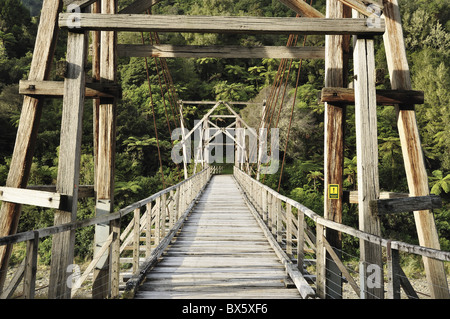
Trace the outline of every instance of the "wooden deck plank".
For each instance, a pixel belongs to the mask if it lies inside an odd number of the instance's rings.
[[[227,244],[231,245],[235,244],[231,243],[222,240],[218,241],[198,242],[191,240],[185,240],[184,242],[183,240],[183,245],[192,246],[212,246],[223,247],[221,246]],[[255,242],[250,244],[252,245],[256,245],[260,246],[271,247],[270,246],[267,242],[261,241],[263,242]],[[245,241],[241,241],[246,244],[249,242]],[[178,244],[182,244],[179,241]],[[175,243],[174,246],[178,243]]]
[[[172,251],[164,256],[169,257],[175,256],[173,257],[203,255],[208,254],[209,256],[228,257],[234,256],[257,257],[262,257],[271,256],[273,255],[269,252],[263,252],[257,251],[259,252],[249,251],[245,252],[240,250],[239,252],[232,251],[232,250],[220,252],[209,250],[192,250],[188,251]]]
[[[226,290],[221,287],[215,290],[211,290],[199,292],[188,291],[178,292],[167,291],[163,292],[156,291],[141,292],[135,296],[136,299],[244,299],[299,299],[298,293],[292,289],[285,289],[281,288],[277,289],[244,289],[240,290],[234,289],[228,289]]]
[[[201,278],[214,276],[217,277],[221,276],[225,278],[228,275],[232,275],[237,277],[235,278],[241,278],[246,275],[255,276],[256,273],[258,278],[263,278],[262,274],[285,277],[286,276],[284,272],[282,273],[278,270],[283,268],[281,266],[277,268],[271,267],[263,267],[256,269],[246,269],[238,267],[231,267],[224,269],[215,267],[211,267],[207,269],[195,268],[191,268],[187,267],[174,269],[173,267],[168,267],[158,266],[148,274],[147,273],[147,278],[152,278],[159,275],[156,274],[164,274],[165,277],[181,276],[181,275]]]
[[[248,280],[243,279],[238,281],[226,280],[212,280],[189,282],[179,282],[163,281],[152,285],[151,290],[145,290],[145,292],[166,292],[169,287],[171,292],[179,292],[188,291],[198,293],[198,292],[215,291],[235,289],[265,289],[272,289],[285,288],[284,280],[270,280],[256,281],[253,279]]]
[[[299,292],[295,289],[285,289],[286,270],[271,247],[258,224],[248,209],[242,196],[235,183],[233,177],[225,175],[215,175],[186,221],[180,233],[154,269],[146,275],[146,280],[141,286],[135,296],[136,299],[169,298],[199,298],[203,299],[212,298],[300,298]]]

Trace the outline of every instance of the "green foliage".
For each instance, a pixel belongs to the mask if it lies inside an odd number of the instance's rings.
[[[353,190],[357,189],[356,188],[357,180],[356,182],[357,172],[357,157],[355,156],[351,159],[350,159],[346,157],[344,159],[344,172],[343,170],[344,177],[343,186],[348,189]]]
[[[436,195],[440,195],[443,190],[446,194],[450,192],[450,174],[449,174],[444,177],[444,176],[443,172],[439,170],[435,170],[429,178],[430,179],[432,188],[431,189],[431,193],[435,194]]]
[[[441,249],[446,251],[450,251],[450,205],[446,205],[445,208],[440,209],[435,211],[435,219],[437,227],[439,231],[439,239],[441,247]]]
[[[20,0],[0,0],[0,43],[5,49],[8,56],[12,58],[21,57],[31,48],[32,42],[32,38],[29,32],[32,25],[29,11],[22,4]]]
[[[305,206],[322,215],[323,209],[323,193],[320,193],[308,187],[297,187],[291,191],[289,197],[301,203]]]
[[[230,83],[227,81],[221,81],[216,84],[214,88],[216,95],[216,100],[233,101],[247,101],[251,97],[254,92],[254,87],[251,85],[247,85],[240,83]]]

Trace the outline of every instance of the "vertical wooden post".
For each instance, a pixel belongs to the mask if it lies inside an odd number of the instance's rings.
[[[194,133],[194,164],[193,175],[195,175],[197,171],[197,167],[198,163],[201,163],[202,168],[203,166],[202,153],[203,143],[202,134],[203,136],[202,128],[201,126],[196,129]],[[197,141],[199,143],[195,144]]]
[[[399,275],[400,259],[398,250],[392,248],[389,240],[386,250],[387,259],[388,281],[388,299],[400,299],[400,279]]]
[[[176,209],[177,215],[176,213],[177,219],[177,220],[181,217],[182,213],[181,200],[181,195],[182,185],[176,189],[175,201],[176,205]]]
[[[37,267],[38,253],[39,235],[36,230],[34,233],[34,238],[28,241],[27,240],[26,257],[25,269],[24,280],[24,299],[34,299],[35,293],[35,286]]]
[[[262,188],[262,217],[264,222],[267,222],[268,214],[268,193],[266,189],[264,188]]]
[[[175,190],[174,207],[174,213],[176,218],[176,222],[181,216],[181,212],[179,204],[180,202],[180,187],[177,187],[179,188]]]
[[[281,244],[282,240],[282,225],[283,227],[282,218],[282,204],[280,199],[276,198],[276,221],[277,225],[276,230],[277,238],[277,242]]]
[[[259,185],[258,188],[257,192],[258,200],[258,204],[260,208],[260,215],[262,218],[263,212],[263,208],[262,210],[263,204],[263,199],[262,192],[263,186]]]
[[[146,258],[149,258],[151,254],[151,248],[152,234],[151,236],[152,230],[152,226],[151,228],[152,223],[151,220],[152,220],[151,216],[152,210],[152,206],[151,202],[150,202],[146,204],[146,220],[145,218],[146,226]]]
[[[84,104],[85,84],[85,63],[87,51],[87,33],[74,33],[69,31],[67,46],[67,74],[64,83],[64,92],[61,129],[61,142],[58,167],[58,175],[56,187],[57,192],[69,196],[68,211],[59,210],[55,212],[54,224],[57,225],[76,221],[81,144],[82,130],[82,120]],[[49,299],[70,298],[70,289],[66,283],[68,266],[73,263],[75,235],[75,231],[69,231],[53,235],[51,268],[49,286]]]
[[[94,191],[96,194],[97,181],[97,177],[96,173],[98,169],[98,141],[99,135],[98,131],[99,127],[99,123],[100,99],[93,99],[93,141],[94,155],[93,153],[94,161]],[[99,83],[101,79],[100,72],[100,31],[92,31],[92,71],[92,81],[95,83]],[[101,13],[101,0],[97,0],[96,2],[92,4],[92,13]]]
[[[155,212],[155,245],[157,245],[160,243],[161,239],[160,233],[161,225],[161,197],[157,197],[159,198],[156,198],[156,202],[155,207],[156,205]]]
[[[292,206],[288,203],[286,203],[286,252],[287,254],[291,259],[292,255],[292,229],[293,223]]]
[[[240,164],[240,169],[248,174],[249,173],[246,169],[248,162],[246,163],[246,159],[248,158],[248,153],[246,141],[246,129],[243,124],[239,119],[240,130],[239,131],[239,142],[242,147],[240,151],[240,160],[239,158]]]
[[[161,215],[160,234],[160,238],[164,238],[165,237],[166,229],[166,223],[167,211],[167,207],[166,194],[162,194],[161,197]],[[192,191],[192,187],[190,187],[191,192]]]
[[[185,138],[184,125],[183,107],[183,103],[180,103],[180,122],[182,133],[182,137],[184,144],[183,142],[182,148],[183,156],[184,178],[186,179],[188,178],[187,161],[187,155],[186,142],[187,142]]]
[[[137,272],[139,268],[140,246],[140,208],[136,208],[134,211],[134,215],[133,238],[133,273]]]
[[[199,127],[200,132],[199,139],[199,144],[198,155],[199,159],[201,162],[201,169],[202,171],[205,167],[203,150],[204,146],[203,142],[204,140],[204,130],[202,125],[201,127]]]
[[[305,273],[303,267],[304,263],[304,246],[305,236],[304,232],[305,226],[304,215],[303,211],[297,209],[297,219],[298,223],[297,236],[297,267],[301,274]]]
[[[415,113],[414,105],[404,105],[401,107],[397,106],[398,117],[397,122],[404,161],[409,191],[412,196],[424,196],[429,195],[429,188],[427,175]],[[409,90],[412,88],[408,63],[404,44],[400,13],[397,0],[383,0],[386,26],[386,31],[384,35],[384,41],[392,89],[405,90]],[[433,298],[444,299],[450,298],[443,262],[429,258],[423,257],[424,266],[430,291]],[[440,249],[440,245],[433,214],[428,210],[414,212],[415,221],[420,245],[431,248]]]
[[[324,217],[342,224],[342,210],[344,147],[345,105],[325,103],[325,125],[324,174]],[[349,36],[327,35],[325,38],[325,87],[347,87],[346,79],[347,77],[347,62],[345,58],[345,54],[349,46]],[[342,299],[342,280],[340,270],[331,258],[326,258],[323,265],[329,270],[325,273],[327,277],[326,281],[320,282],[331,288],[326,293],[327,298],[338,299]],[[326,0],[326,18],[345,18],[350,16],[350,10],[337,0]],[[341,254],[340,250],[342,246],[340,233],[331,229],[326,229],[326,237],[331,246],[335,248],[335,252],[339,257]],[[328,192],[329,185],[338,185],[338,198],[330,198]]]
[[[23,102],[19,124],[17,131],[16,140],[6,184],[7,187],[25,188],[27,185],[41,116],[44,97],[33,97],[25,95]],[[62,7],[62,1],[58,0],[44,0],[42,6],[41,15],[36,38],[33,57],[28,78],[30,80],[47,80],[50,73],[59,28],[57,22],[59,13]],[[3,202],[1,206],[0,215],[0,237],[2,237],[16,233],[21,211],[21,205],[12,203]],[[0,246],[0,292],[2,289],[6,276],[12,245]]]
[[[188,206],[189,206],[193,199],[195,195],[194,192],[194,180],[192,179],[188,181],[189,189],[188,187],[189,191],[189,197]]]
[[[323,242],[324,234],[324,226],[316,223],[316,280],[317,294],[319,298],[323,299],[327,298],[326,281],[325,255],[326,254],[325,247]]]
[[[355,79],[354,83],[355,97],[355,117],[356,137],[358,180],[359,228],[363,231],[380,236],[381,230],[379,217],[370,210],[369,201],[379,199],[378,155],[377,132],[377,121],[375,79],[374,39],[355,37],[354,36],[354,67]],[[364,279],[364,286],[361,282],[361,294],[370,299],[384,297],[382,272],[383,270],[381,245],[370,243],[361,239],[360,244],[361,264],[362,275]],[[353,13],[358,16],[358,12]]]
[[[177,190],[177,203],[178,217],[179,219],[184,211],[183,202],[183,185],[180,185],[178,189]]]
[[[203,123],[203,129],[204,131],[203,135],[205,143],[203,146],[203,160],[205,163],[207,167],[209,167],[210,161],[210,149],[209,140],[211,136],[209,128],[209,124],[208,122],[209,118],[207,118]]]
[[[272,195],[267,190],[267,224],[269,228],[270,230],[272,226]]]
[[[184,212],[187,208],[187,186],[188,186],[187,182],[182,185],[182,188],[183,186],[181,195],[182,205],[182,212]]]
[[[169,198],[170,200],[168,206],[169,225],[169,228],[170,230],[175,222],[174,217],[174,208],[173,210],[174,204],[174,192],[172,189],[169,193]]]
[[[237,146],[237,152],[235,160],[237,161],[236,167],[237,167],[241,170],[242,170],[244,166],[243,165],[245,156],[244,153],[244,148],[243,139],[245,143],[244,130],[243,125],[240,119],[236,118],[236,133],[235,133],[237,145],[241,145],[242,147]]]
[[[111,232],[113,233],[113,237],[110,250],[111,250],[110,257],[110,279],[111,293],[110,291],[111,298],[119,298],[119,286],[120,264],[120,218],[112,221],[110,225],[111,227]]]
[[[269,195],[270,197],[269,216],[269,221],[268,226],[272,233],[272,235],[275,235],[275,228],[274,226],[276,222],[275,207],[275,202],[276,200],[274,196],[270,193]]]
[[[115,155],[116,127],[116,103],[114,99],[101,99],[98,111],[98,126],[97,133],[98,135],[97,148],[96,195],[97,193],[96,216],[100,216],[106,214],[110,214],[113,210],[114,177]],[[107,83],[116,81],[116,45],[117,39],[116,32],[108,31],[109,32],[101,31],[100,36],[100,82]],[[109,277],[108,252],[106,252],[102,259],[96,266],[94,270],[93,295],[93,299],[101,299],[106,298],[109,292],[108,287]],[[111,227],[107,224],[96,225],[95,234],[95,250],[98,250],[109,235]],[[102,0],[101,7],[101,12],[107,14],[112,14],[116,13],[116,0]]]

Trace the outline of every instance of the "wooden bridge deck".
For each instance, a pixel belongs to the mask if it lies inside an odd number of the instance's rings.
[[[135,299],[170,298],[281,298],[301,298],[299,292],[294,288],[288,289],[285,284],[286,274],[285,269],[268,242],[264,234],[251,213],[234,179],[231,175],[214,175],[176,239],[162,259],[146,276],[146,281],[140,286]]]

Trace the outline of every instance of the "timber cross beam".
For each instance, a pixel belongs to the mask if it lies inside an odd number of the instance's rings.
[[[384,20],[380,19],[377,25],[370,24],[367,19],[294,18],[290,17],[279,18],[271,17],[205,16],[161,15],[152,15],[151,19],[141,14],[126,14],[60,13],[59,18],[59,27],[67,28],[74,32],[85,30],[140,32],[176,32],[199,33],[244,33],[267,34],[306,34],[329,35],[382,35],[385,30]]]
[[[206,57],[213,58],[280,58],[290,59],[294,58],[301,59],[323,59],[325,54],[324,47],[297,47],[275,46],[256,46],[252,47],[235,45],[219,46],[175,45],[161,44],[153,45],[119,44],[117,50],[119,56],[132,57],[147,57],[172,58],[202,58]]]
[[[19,204],[32,205],[41,207],[52,208],[66,211],[70,211],[68,204],[68,196],[59,193],[37,190],[27,189],[8,187],[0,187],[0,199],[1,201]]]
[[[62,98],[64,94],[64,81],[39,81],[21,80],[19,83],[19,94],[33,96],[56,97]],[[122,91],[120,85],[113,83],[85,83],[85,97],[93,99],[104,98],[115,98],[120,99],[122,96]]]
[[[427,210],[437,209],[442,207],[442,201],[440,197],[436,195],[431,195],[429,196],[414,196],[403,198],[381,199],[374,200],[370,202],[370,206],[374,214],[381,215],[393,213],[405,212]]]
[[[424,104],[424,92],[415,90],[385,90],[377,89],[376,92],[376,100],[377,104],[385,105],[406,104]],[[338,103],[345,104],[355,104],[355,99],[354,90],[351,88],[326,87],[321,90],[319,101],[324,104],[325,102],[334,104]]]

